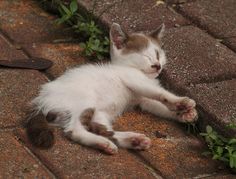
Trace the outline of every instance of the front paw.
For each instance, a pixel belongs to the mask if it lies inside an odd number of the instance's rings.
[[[190,110],[195,108],[196,104],[197,103],[193,100],[187,97],[181,97],[181,98],[174,102],[169,102],[168,100],[165,104],[169,109],[169,110],[173,111],[182,112],[186,112]]]
[[[191,109],[187,111],[181,112],[176,112],[176,117],[178,120],[178,121],[186,123],[186,122],[190,123],[196,121],[198,118],[198,114],[195,108]]]

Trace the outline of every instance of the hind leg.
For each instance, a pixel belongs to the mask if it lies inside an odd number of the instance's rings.
[[[92,128],[91,126],[91,131],[99,135],[101,135],[107,137],[112,140],[119,146],[123,148],[133,149],[140,150],[144,150],[149,148],[151,144],[151,140],[143,134],[141,134],[133,132],[123,132],[113,131],[111,121],[112,121],[106,113],[101,112],[97,111],[99,112],[95,112],[93,118],[91,122]]]
[[[77,121],[73,124],[73,128],[69,129],[66,130],[66,133],[70,135],[67,136],[74,141],[86,146],[88,146],[99,149],[103,151],[108,154],[114,154],[118,152],[118,149],[116,145],[108,139],[102,136],[97,135],[88,131],[84,128],[79,121]]]
[[[143,134],[132,132],[125,132],[115,131],[113,137],[114,140],[116,141],[117,145],[123,148],[125,148],[137,150],[145,150],[151,147],[151,142],[150,138],[149,138]]]

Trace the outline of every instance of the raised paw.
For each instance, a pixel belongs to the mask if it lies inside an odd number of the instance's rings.
[[[195,108],[196,104],[197,103],[193,100],[187,97],[180,97],[179,99],[174,101],[175,102],[172,102],[165,100],[163,102],[168,108],[169,110],[173,111],[182,112],[186,112],[190,110],[191,109]]]
[[[140,150],[145,150],[149,148],[150,148],[151,144],[151,142],[150,138],[149,138],[142,134],[141,134],[125,139],[128,140],[126,141],[130,143],[130,147],[131,149]]]
[[[188,111],[182,112],[177,112],[177,119],[181,122],[193,122],[197,120],[198,118],[198,114],[195,108],[189,110]]]
[[[98,148],[98,149],[103,151],[108,154],[113,155],[117,153],[118,151],[118,149],[116,145],[110,142],[106,142],[108,143],[100,143],[96,144],[96,146],[94,147]]]

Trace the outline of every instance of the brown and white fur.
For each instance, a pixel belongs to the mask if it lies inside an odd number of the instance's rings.
[[[43,85],[39,95],[31,102],[34,106],[34,112],[30,117],[27,127],[27,132],[30,139],[36,146],[49,147],[53,144],[53,133],[48,127],[46,119],[63,128],[72,140],[83,145],[94,147],[102,150],[109,154],[113,154],[117,152],[119,147],[141,150],[148,149],[151,144],[150,139],[143,134],[132,132],[126,132],[114,131],[111,124],[116,120],[117,116],[121,115],[125,110],[133,106],[139,105],[141,109],[162,117],[174,119],[183,122],[191,122],[197,119],[197,114],[194,100],[187,97],[180,97],[164,89],[156,78],[160,73],[166,62],[166,56],[160,44],[164,29],[164,25],[160,26],[157,30],[147,35],[140,33],[126,34],[119,25],[114,23],[111,27],[110,32],[110,36],[111,44],[110,48],[111,58],[111,64],[105,64],[95,65],[89,64],[68,70],[65,74],[55,80]]]

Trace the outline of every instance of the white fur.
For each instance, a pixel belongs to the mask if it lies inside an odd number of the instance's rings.
[[[98,146],[107,152],[112,154],[118,151],[115,144],[108,139],[102,136],[96,135],[86,130],[79,120],[81,113],[88,108],[94,108],[95,112],[92,120],[107,127],[108,130],[112,130],[112,122],[127,109],[131,106],[139,104],[145,110],[164,117],[173,118],[181,120],[176,111],[169,111],[175,109],[176,104],[188,98],[179,97],[167,91],[161,87],[157,79],[153,79],[158,76],[161,71],[157,72],[150,66],[158,62],[162,67],[166,64],[165,54],[159,45],[149,40],[149,44],[147,48],[140,52],[132,53],[126,55],[122,54],[122,49],[118,50],[112,42],[111,51],[112,64],[90,65],[85,65],[69,70],[63,75],[55,80],[42,86],[39,96],[35,98],[32,102],[36,107],[38,111],[42,111],[45,116],[49,111],[60,112],[67,112],[71,117],[67,122],[59,125],[64,128],[65,132],[71,131],[73,140],[85,145],[92,146]],[[147,149],[150,145],[150,139],[141,134],[133,133],[129,133],[115,132],[114,138],[116,138],[119,146],[123,147],[132,148],[132,140],[141,143],[133,149]],[[191,104],[193,109],[195,106],[194,101],[189,100],[187,105]],[[157,62],[155,50],[157,50],[160,57]],[[191,115],[189,120],[193,120]]]

